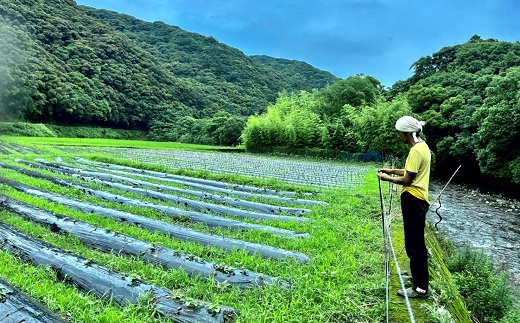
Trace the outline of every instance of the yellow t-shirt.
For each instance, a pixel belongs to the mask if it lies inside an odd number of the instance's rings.
[[[431,155],[429,147],[423,140],[413,145],[411,148],[405,163],[405,171],[414,177],[411,186],[403,186],[402,192],[409,192],[414,196],[427,202],[428,202],[428,191],[430,171]]]

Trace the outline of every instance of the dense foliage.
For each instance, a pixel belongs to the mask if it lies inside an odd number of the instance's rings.
[[[302,90],[311,91],[314,89],[320,89],[326,86],[341,80],[328,72],[320,70],[305,62],[280,58],[275,58],[265,55],[252,55],[251,58],[261,63],[287,75],[292,88],[297,88]]]
[[[89,125],[148,130],[151,126],[158,127],[157,123],[167,123],[171,129],[180,118],[190,117],[200,121],[199,129],[218,112],[224,111],[233,116],[240,117],[262,112],[269,103],[273,102],[282,89],[294,90],[309,89],[291,75],[277,71],[254,60],[241,52],[210,37],[188,32],[161,22],[149,23],[121,14],[79,6],[72,0],[27,1],[17,0],[10,1],[0,0],[0,75],[2,116],[9,120],[23,118],[29,121],[76,125]],[[309,79],[312,84],[325,84],[336,78],[329,73],[323,72],[310,75],[323,80]]]
[[[153,122],[148,133],[147,139],[157,141],[176,141],[184,143],[195,143],[208,145],[231,146],[238,145],[240,141],[241,131],[245,127],[246,121],[246,117],[234,116],[226,112],[223,111],[215,113],[211,118],[196,119],[190,116],[179,117],[175,122],[163,121],[158,120]]]
[[[468,245],[464,248],[456,251],[447,261],[448,267],[453,276],[454,280],[472,315],[474,321],[483,323],[490,322],[515,322],[514,318],[518,318],[520,314],[520,310],[515,305],[515,295],[511,285],[509,274],[505,270],[495,268],[490,258],[481,251],[473,251]]]
[[[278,146],[286,146],[290,148],[316,147],[324,149],[341,150],[352,152],[357,152],[360,144],[353,139],[353,133],[347,130],[352,124],[349,115],[343,107],[348,106],[354,109],[360,109],[362,105],[376,103],[377,95],[380,90],[380,83],[373,78],[361,75],[346,78],[327,87],[321,91],[290,93],[282,92],[275,104],[268,107],[267,113],[263,115],[250,117],[246,128],[242,136],[247,150],[254,151],[265,151]]]
[[[283,93],[265,115],[251,117],[242,137],[247,149],[253,151],[272,150],[275,145],[287,145],[296,147],[296,143],[319,148],[325,151],[332,149],[350,152],[380,151],[387,155],[405,156],[407,149],[395,138],[394,125],[399,116],[407,114],[425,121],[424,135],[435,156],[437,175],[450,176],[458,165],[463,164],[458,176],[467,180],[498,178],[503,184],[520,183],[520,80],[520,43],[503,42],[492,39],[484,40],[475,35],[467,43],[444,48],[430,56],[423,57],[413,64],[414,75],[406,80],[396,82],[390,89],[382,89],[378,81],[369,76],[360,75],[347,78],[320,90],[292,95]],[[288,136],[293,115],[298,115],[298,131],[293,132],[293,138]],[[313,120],[313,127],[308,126],[307,120]]]

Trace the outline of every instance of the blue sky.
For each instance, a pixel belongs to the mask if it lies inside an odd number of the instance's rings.
[[[375,77],[388,87],[396,81],[408,78],[412,73],[408,68],[422,56],[430,55],[444,47],[464,43],[476,34],[485,39],[490,38],[513,42],[520,40],[520,1],[514,0],[405,0],[320,0],[314,1],[298,0],[135,0],[76,0],[78,4],[120,12],[148,21],[162,21],[189,31],[213,37],[222,42],[238,49],[248,55],[262,54],[280,58],[300,60],[342,78],[361,73]]]

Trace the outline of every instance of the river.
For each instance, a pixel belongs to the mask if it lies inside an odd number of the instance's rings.
[[[469,244],[474,248],[483,251],[492,258],[496,266],[506,268],[510,271],[513,284],[520,287],[520,199],[515,199],[498,194],[490,193],[480,189],[451,183],[444,191],[441,197],[442,206],[438,211],[444,219],[438,225],[439,231],[444,232],[447,238],[452,241],[458,246]],[[431,196],[437,196],[446,183],[434,182],[430,184]],[[438,201],[432,206],[427,218],[434,223],[439,219],[435,212],[439,205]]]

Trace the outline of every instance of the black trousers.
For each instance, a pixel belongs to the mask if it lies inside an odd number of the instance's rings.
[[[414,286],[422,289],[428,291],[429,280],[428,265],[428,258],[424,235],[426,213],[427,213],[429,206],[428,202],[417,198],[408,192],[401,193],[401,205],[403,217],[404,228],[405,246],[407,254],[410,260],[410,268]]]

